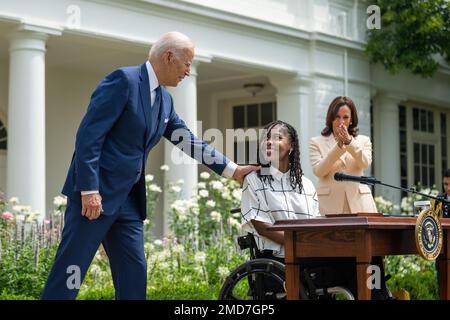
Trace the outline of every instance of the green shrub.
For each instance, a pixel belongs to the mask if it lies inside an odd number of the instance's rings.
[[[388,288],[393,292],[403,289],[408,291],[412,300],[435,300],[439,299],[438,290],[436,271],[434,262],[427,261],[418,256],[390,256],[385,259],[386,274],[391,275],[391,279],[387,283]]]

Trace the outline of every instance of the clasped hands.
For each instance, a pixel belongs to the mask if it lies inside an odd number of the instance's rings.
[[[343,149],[347,148],[345,147],[350,144],[352,140],[352,136],[348,133],[347,127],[343,124],[340,124],[334,133],[335,139],[339,147],[339,148]]]

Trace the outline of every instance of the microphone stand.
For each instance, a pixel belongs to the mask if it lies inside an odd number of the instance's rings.
[[[450,201],[446,199],[442,199],[435,196],[434,196],[420,192],[411,187],[412,188],[407,188],[399,187],[387,184],[380,181],[372,177],[365,177],[364,181],[359,182],[370,186],[377,184],[389,187],[395,189],[411,193],[420,195],[429,198],[445,203],[450,204]]]

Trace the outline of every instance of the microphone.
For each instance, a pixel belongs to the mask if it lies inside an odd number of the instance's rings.
[[[369,185],[373,185],[381,182],[372,177],[360,176],[356,176],[348,175],[340,172],[336,172],[338,173],[335,173],[334,178],[337,181],[350,181],[364,184]]]

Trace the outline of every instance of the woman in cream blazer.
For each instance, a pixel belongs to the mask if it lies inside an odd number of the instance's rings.
[[[355,182],[335,181],[333,176],[337,172],[342,172],[346,174],[359,176],[363,175],[363,171],[369,167],[372,161],[372,145],[369,137],[358,134],[357,124],[358,120],[355,106],[351,98],[340,96],[332,100],[327,113],[326,126],[322,132],[322,136],[312,137],[309,148],[309,155],[314,174],[318,177],[317,191],[320,214],[338,213],[377,212],[375,203],[369,187]]]

